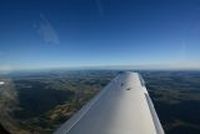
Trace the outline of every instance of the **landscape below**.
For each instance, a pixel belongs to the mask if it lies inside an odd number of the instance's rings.
[[[50,70],[52,71],[18,72],[0,76],[0,81],[4,81],[4,85],[0,85],[0,133],[7,134],[8,132],[12,134],[52,134],[60,125],[66,121],[85,104],[108,84],[121,71],[113,70],[83,70],[79,71],[59,70]],[[200,72],[196,71],[138,71],[143,77],[146,83],[146,86],[153,101],[157,112],[166,133],[167,134],[199,134],[200,130]]]

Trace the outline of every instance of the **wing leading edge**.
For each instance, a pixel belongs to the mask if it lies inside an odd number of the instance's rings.
[[[164,132],[155,110],[155,109],[147,91],[145,86],[144,81],[138,73],[127,72],[120,74],[106,86],[103,90],[78,112],[71,118],[60,127],[54,134],[164,134]]]

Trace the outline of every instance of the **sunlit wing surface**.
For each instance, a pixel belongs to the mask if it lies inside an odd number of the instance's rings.
[[[94,98],[77,113],[70,119],[59,128],[54,134],[164,134],[164,132],[157,115],[154,108],[153,104],[145,87],[144,82],[140,75],[137,73],[128,72],[120,74],[113,80]]]

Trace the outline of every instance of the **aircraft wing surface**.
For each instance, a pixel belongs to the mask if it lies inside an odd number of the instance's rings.
[[[78,112],[71,118],[58,128],[55,134],[164,134],[164,132],[157,115],[150,97],[147,91],[143,80],[138,73],[129,72],[125,72],[120,74],[106,86],[103,90]]]

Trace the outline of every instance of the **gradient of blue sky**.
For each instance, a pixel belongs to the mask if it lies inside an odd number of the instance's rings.
[[[0,65],[0,69],[12,68],[32,68],[55,67],[113,65],[147,65],[170,64],[185,65],[190,64],[196,66],[200,65],[200,1],[196,0],[53,0],[49,1],[43,0],[12,0],[0,0],[0,54],[1,58]]]

